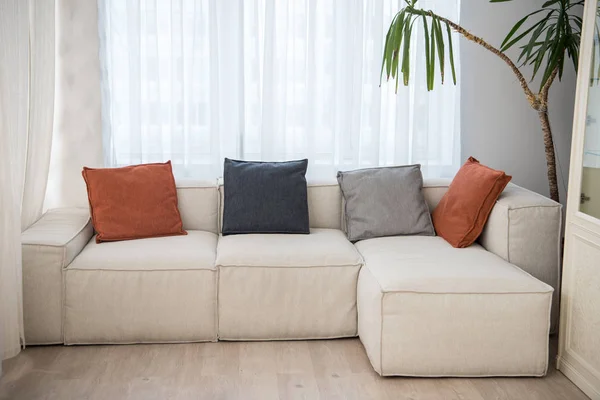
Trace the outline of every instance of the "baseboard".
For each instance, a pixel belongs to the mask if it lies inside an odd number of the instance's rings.
[[[569,379],[577,386],[589,397],[593,400],[600,400],[600,388],[596,388],[570,363],[563,357],[557,357],[557,368]]]

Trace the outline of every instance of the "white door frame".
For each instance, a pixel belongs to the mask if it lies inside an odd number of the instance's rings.
[[[579,211],[580,201],[585,133],[587,113],[589,83],[592,60],[592,49],[594,45],[594,33],[598,0],[587,0],[585,5],[577,84],[571,154],[571,162],[566,215],[565,252],[562,285],[559,348],[557,367],[589,396],[593,399],[600,399],[600,371],[590,363],[590,356],[595,360],[600,359],[600,346],[596,349],[586,349],[582,351],[579,339],[588,338],[595,334],[600,338],[600,331],[579,316],[573,317],[578,312],[573,306],[586,301],[587,306],[597,310],[600,319],[600,286],[596,293],[588,288],[582,288],[581,282],[577,283],[584,275],[600,277],[600,220]]]

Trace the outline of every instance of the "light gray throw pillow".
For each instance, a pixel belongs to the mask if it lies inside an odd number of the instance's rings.
[[[342,172],[338,172],[337,177],[345,202],[345,218],[348,240],[353,241],[386,236],[415,235],[434,236],[435,233],[429,210],[422,191],[423,181],[420,165],[373,168]]]

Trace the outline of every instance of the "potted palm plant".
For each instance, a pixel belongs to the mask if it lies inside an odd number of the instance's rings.
[[[426,75],[428,91],[434,89],[436,70],[441,74],[441,81],[443,85],[446,72],[446,63],[448,58],[453,83],[457,84],[451,32],[455,31],[467,40],[483,47],[495,55],[509,67],[516,77],[530,105],[539,116],[545,150],[550,197],[559,202],[559,193],[557,180],[555,150],[548,112],[548,96],[550,88],[557,78],[562,79],[565,61],[570,60],[577,71],[582,21],[580,15],[584,0],[547,0],[538,10],[526,15],[518,21],[507,34],[499,49],[481,38],[469,32],[460,25],[437,14],[433,11],[418,8],[418,0],[405,0],[406,6],[396,14],[391,23],[386,36],[382,64],[381,77],[385,76],[387,80],[395,79],[397,87],[400,78],[404,85],[408,85],[410,78],[410,64],[411,36],[417,24],[422,25],[425,42]],[[504,52],[516,46],[520,47],[520,53],[516,63]],[[526,78],[521,70],[522,66],[531,66],[533,71],[530,81]],[[535,91],[529,85],[541,73],[539,88]],[[493,3],[505,2],[514,0],[489,0]]]

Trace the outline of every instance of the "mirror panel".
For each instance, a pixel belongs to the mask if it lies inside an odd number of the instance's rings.
[[[600,218],[600,33],[598,29],[600,25],[600,16],[596,15],[596,29],[594,35],[594,46],[592,54],[592,60],[591,75],[589,81],[587,114],[586,119],[583,160],[582,181],[580,197],[580,211],[596,218]]]

